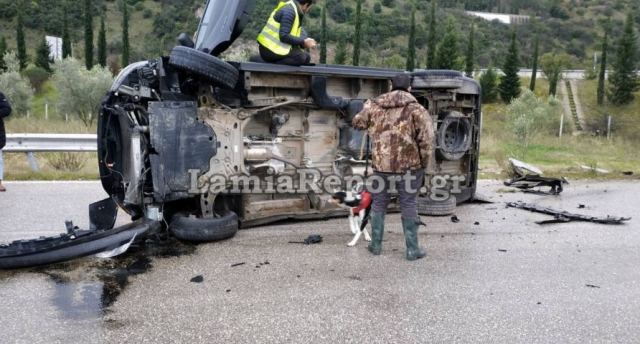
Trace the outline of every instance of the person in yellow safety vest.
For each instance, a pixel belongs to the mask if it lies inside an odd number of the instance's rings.
[[[270,16],[265,26],[262,30],[257,39],[259,46],[260,55],[263,60],[269,63],[297,66],[309,64],[311,59],[310,54],[303,49],[312,49],[317,46],[317,42],[312,38],[307,37],[306,33],[302,27],[302,22],[305,14],[309,12],[313,4],[314,0],[281,0]]]

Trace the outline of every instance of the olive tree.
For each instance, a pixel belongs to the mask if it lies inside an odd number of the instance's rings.
[[[101,100],[105,95],[113,81],[111,74],[108,69],[97,65],[88,71],[79,60],[69,58],[55,63],[53,82],[59,93],[59,108],[61,112],[76,115],[88,128],[92,125],[97,116]]]
[[[3,59],[6,69],[0,76],[0,89],[5,95],[9,101],[13,109],[14,115],[25,115],[30,108],[31,99],[33,98],[34,91],[31,86],[30,82],[20,74],[20,63],[17,55],[13,52],[9,52],[4,55]]]
[[[525,158],[529,147],[538,135],[543,134],[553,134],[558,127],[560,115],[562,108],[556,98],[552,96],[546,100],[538,97],[531,91],[527,89],[520,97],[513,100],[508,107],[507,112],[510,116],[509,121],[510,128],[515,137],[516,145],[519,151],[518,154],[520,158]]]

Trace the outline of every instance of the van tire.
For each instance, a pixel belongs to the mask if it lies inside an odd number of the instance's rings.
[[[467,153],[471,147],[472,141],[472,128],[470,120],[460,113],[453,111],[446,115],[442,121],[438,130],[436,139],[438,148],[437,151],[437,155],[442,159],[450,161],[456,161],[462,159]]]
[[[421,215],[430,216],[446,216],[451,215],[454,213],[457,206],[457,201],[455,196],[450,196],[448,200],[442,201],[434,201],[427,197],[418,197],[417,202],[418,213]]]
[[[169,64],[174,67],[191,73],[205,80],[226,88],[231,89],[235,88],[239,78],[239,71],[232,65],[212,55],[184,46],[176,46],[171,52],[169,60]]]
[[[210,242],[223,240],[231,238],[238,232],[239,226],[238,217],[236,213],[230,211],[221,217],[217,218],[202,218],[190,217],[182,215],[174,215],[169,227],[169,231],[179,240],[193,242]]]

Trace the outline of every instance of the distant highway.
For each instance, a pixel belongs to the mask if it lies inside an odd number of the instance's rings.
[[[563,79],[574,80],[580,80],[585,79],[586,71],[584,70],[566,70],[563,74]],[[519,76],[524,77],[530,77],[532,73],[533,69],[520,69]],[[538,71],[538,77],[544,76],[544,74],[540,68]],[[481,69],[479,70],[482,74],[487,71],[487,69]],[[499,68],[495,70],[502,75],[502,72]],[[609,71],[607,71],[608,76]]]

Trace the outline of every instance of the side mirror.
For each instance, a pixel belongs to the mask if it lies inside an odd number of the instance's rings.
[[[191,48],[195,48],[195,44],[191,37],[185,33],[181,33],[178,37],[177,40],[179,45]]]

